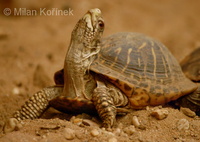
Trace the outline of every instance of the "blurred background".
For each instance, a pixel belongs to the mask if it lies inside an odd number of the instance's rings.
[[[54,72],[62,68],[64,59],[70,39],[70,35],[77,21],[91,8],[101,8],[105,22],[105,28],[104,37],[117,32],[122,32],[126,31],[143,33],[159,40],[165,44],[177,59],[179,62],[188,54],[197,47],[200,47],[200,20],[199,16],[200,12],[200,0],[194,0],[190,1],[186,0],[129,0],[117,0],[113,1],[103,0],[98,1],[86,0],[41,0],[0,0],[0,84],[0,119],[3,120],[6,118],[23,103],[25,99],[31,95],[32,93],[45,86],[53,84],[53,76]],[[14,15],[14,9],[20,10],[18,9],[23,8],[27,10],[36,10],[37,12],[42,8],[49,10],[56,8],[62,10],[71,10],[71,14],[65,16],[51,15]]]

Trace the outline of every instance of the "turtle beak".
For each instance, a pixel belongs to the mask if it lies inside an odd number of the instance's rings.
[[[87,23],[87,27],[90,28],[91,31],[95,31],[93,30],[95,29],[98,24],[99,26],[99,22],[100,20],[103,24],[103,18],[102,20],[101,15],[102,17],[100,9],[96,8],[95,9],[91,9],[87,12],[83,18],[86,22]]]

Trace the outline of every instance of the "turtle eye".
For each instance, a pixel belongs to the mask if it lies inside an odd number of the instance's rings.
[[[98,24],[100,28],[104,28],[104,23],[101,19],[100,21],[99,19]]]

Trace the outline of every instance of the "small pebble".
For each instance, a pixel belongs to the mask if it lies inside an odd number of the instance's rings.
[[[186,119],[180,119],[177,123],[177,127],[179,131],[181,130],[185,130],[189,129],[189,121]]]
[[[83,120],[79,118],[75,118],[73,122],[73,123],[77,125],[81,125]]]
[[[140,125],[139,121],[137,117],[138,116],[133,116],[132,121],[132,123],[135,127],[139,127]]]
[[[118,126],[118,128],[122,129],[124,127],[122,123],[119,123]]]
[[[71,121],[72,123],[77,125],[80,126],[81,125],[83,120],[79,118],[77,118],[74,116],[70,119],[70,123]]]
[[[150,110],[149,106],[146,106],[146,109],[147,111]]]
[[[125,133],[129,135],[131,135],[136,132],[134,125],[129,125],[131,126],[126,127],[124,130]]]
[[[102,128],[102,133],[107,136],[111,136],[114,137],[115,135],[115,134],[106,130],[103,130]]]
[[[19,95],[20,93],[20,91],[18,87],[14,87],[16,88],[13,88],[12,93],[15,95]]]
[[[122,130],[120,128],[116,128],[113,133],[114,133],[114,134],[119,136],[121,134]]]
[[[85,119],[89,119],[89,120],[93,118],[89,115],[85,113],[83,113],[76,116],[78,118]]]
[[[181,107],[180,110],[182,113],[189,117],[190,117],[194,118],[196,115],[196,113],[188,108],[185,108]]]
[[[164,109],[155,109],[157,110],[153,110],[151,113],[151,117],[152,116],[159,120],[165,119],[168,115],[169,114],[168,110]]]
[[[120,137],[129,137],[128,134],[122,131],[120,135]]]
[[[74,130],[69,128],[65,128],[63,131],[64,137],[68,140],[73,140],[75,137],[75,131]]]
[[[84,125],[89,126],[95,127],[99,127],[99,125],[93,121],[88,119],[83,119],[82,122]]]
[[[91,135],[95,137],[99,135],[101,133],[96,129],[92,129],[91,131]]]
[[[146,130],[146,126],[145,125],[141,125],[137,127],[142,130]]]
[[[117,139],[115,137],[111,137],[113,138],[108,139],[108,142],[117,142]]]

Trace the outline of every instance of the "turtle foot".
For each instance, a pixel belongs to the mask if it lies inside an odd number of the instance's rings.
[[[19,121],[15,118],[9,118],[5,123],[3,130],[4,133],[9,133],[10,132],[19,130],[22,126],[23,125],[19,122],[21,121]]]

